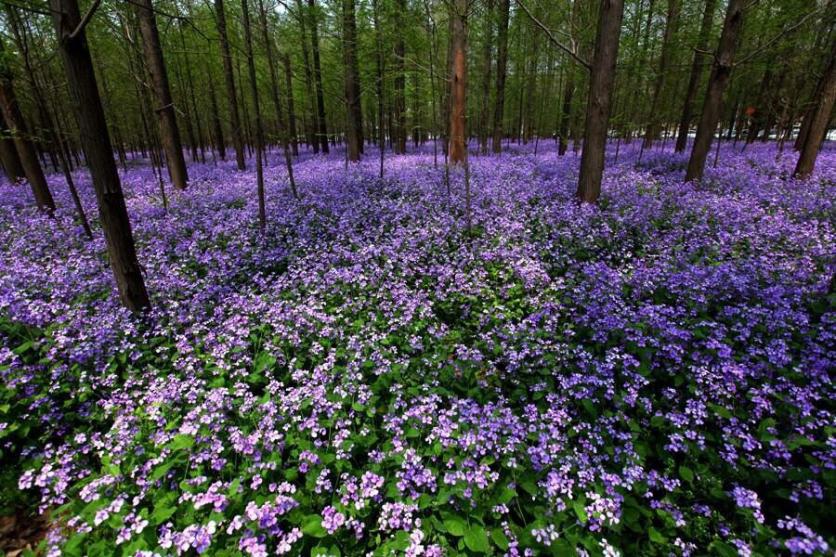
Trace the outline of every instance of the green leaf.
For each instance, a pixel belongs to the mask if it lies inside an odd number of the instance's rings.
[[[501,550],[506,551],[509,546],[509,542],[505,534],[501,528],[496,528],[491,531],[491,538],[496,546],[500,548]]]
[[[195,439],[189,435],[185,434],[177,434],[168,444],[169,448],[174,451],[186,449],[190,448],[194,445]]]
[[[648,535],[651,541],[655,543],[663,545],[667,543],[667,538],[657,530],[651,526],[648,531]]]
[[[738,553],[736,549],[730,545],[722,541],[716,540],[709,545],[709,549],[712,549],[717,554],[723,557],[737,557]]]
[[[277,362],[276,358],[269,353],[263,351],[258,353],[253,362],[254,368],[254,373],[258,374],[272,367]]]
[[[683,465],[679,467],[679,474],[681,478],[689,483],[693,481],[694,477],[694,472],[688,467]]]
[[[467,528],[467,524],[466,521],[459,517],[455,516],[451,516],[444,519],[443,524],[448,533],[452,534],[454,536],[459,537],[464,536]]]
[[[574,511],[580,521],[585,524],[588,520],[588,515],[585,508],[584,502],[580,500],[573,500],[572,504]]]
[[[311,514],[304,517],[302,521],[302,525],[301,529],[304,534],[312,536],[316,538],[324,538],[328,533],[322,525],[322,517],[317,514]]]
[[[488,537],[483,527],[475,525],[467,529],[464,536],[464,542],[467,548],[474,552],[481,553],[486,553],[490,551],[490,545]]]

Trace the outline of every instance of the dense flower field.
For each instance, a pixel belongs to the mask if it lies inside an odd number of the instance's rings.
[[[682,183],[685,158],[653,151],[637,162],[637,144],[612,149],[600,207],[578,206],[572,199],[579,158],[558,157],[542,144],[536,157],[529,146],[499,157],[472,157],[473,230],[464,230],[462,174],[453,172],[448,190],[428,151],[387,160],[385,182],[378,181],[375,155],[347,169],[341,157],[303,156],[296,168],[302,200],[289,196],[279,153],[271,153],[267,173],[268,229],[258,232],[254,173],[236,173],[230,164],[193,164],[189,191],[169,194],[170,209],[165,213],[151,169],[137,163],[122,176],[154,311],[140,320],[118,307],[100,233],[89,244],[73,222],[72,203],[58,174],[50,180],[61,209],[56,221],[35,213],[26,188],[0,183],[0,503],[6,508],[27,503],[49,515],[52,528],[45,543],[50,555],[411,555],[834,555],[836,452],[834,411],[836,150],[824,150],[810,183],[787,180],[796,156],[768,145],[725,147],[702,187]],[[95,217],[92,187],[78,174],[86,208]]]

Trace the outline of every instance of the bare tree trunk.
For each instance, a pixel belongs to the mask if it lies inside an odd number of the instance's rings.
[[[209,94],[211,116],[215,146],[218,155],[222,161],[226,160],[225,144],[222,125],[219,113],[216,95],[214,87],[214,80],[210,77],[207,81],[207,86]],[[208,72],[208,68],[205,70]]]
[[[384,175],[385,131],[384,124],[384,106],[383,89],[384,83],[383,36],[379,15],[379,7],[378,0],[372,0],[373,10],[373,21],[375,30],[376,52],[376,89],[378,121],[377,134],[379,153],[379,177],[382,182]]]
[[[101,224],[105,236],[110,264],[116,281],[122,303],[131,311],[140,311],[150,306],[140,266],[137,260],[132,232],[118,175],[88,47],[76,0],[50,0],[53,20],[59,41],[59,46],[79,122],[81,141],[86,154],[99,207]]]
[[[266,10],[265,12],[263,0],[259,0],[259,7],[261,24],[262,36],[265,45],[271,82],[271,90],[274,104],[277,115],[277,120],[278,128],[281,138],[282,147],[289,179],[289,183],[293,197],[298,199],[298,193],[296,187],[293,171],[292,160],[289,148],[288,133],[284,118],[284,112],[280,97],[278,79],[272,47],[272,41],[268,31]]]
[[[456,0],[450,4],[451,12],[451,38],[450,108],[449,155],[451,164],[465,163],[467,146],[466,141],[466,102],[467,80],[467,14],[468,4],[467,0]]]
[[[0,104],[6,124],[12,135],[15,147],[24,173],[32,189],[37,206],[41,209],[51,213],[55,208],[55,204],[49,189],[34,145],[31,140],[25,121],[16,97],[12,79],[11,70],[8,66],[8,60],[3,43],[0,40]]]
[[[153,89],[159,106],[154,110],[158,114],[161,140],[166,156],[169,174],[174,186],[181,190],[187,187],[188,178],[173,102],[171,95],[167,73],[162,53],[156,21],[151,0],[135,0],[134,5],[138,18],[144,52],[147,66],[152,79]]]
[[[500,153],[503,130],[503,126],[505,95],[505,86],[507,75],[508,41],[508,30],[510,6],[510,0],[499,0],[499,17],[497,38],[498,42],[496,86],[496,95],[494,109],[492,148],[493,153]]]
[[[822,77],[819,93],[815,107],[793,176],[799,179],[806,179],[812,174],[820,147],[826,135],[836,96],[836,39],[831,46],[831,53],[828,65]]]
[[[481,92],[482,98],[480,102],[479,123],[479,136],[480,152],[487,155],[488,149],[488,137],[490,133],[490,110],[490,92],[492,63],[493,31],[494,5],[494,0],[486,0],[486,31],[484,41],[482,67],[482,83]]]
[[[648,124],[644,141],[645,148],[650,148],[654,140],[658,138],[660,131],[660,100],[664,92],[668,69],[672,53],[673,43],[673,35],[675,34],[679,16],[679,0],[668,0],[667,6],[666,21],[657,75],[654,85]]]
[[[405,57],[406,53],[404,33],[399,31],[403,26],[403,17],[406,12],[406,0],[397,0],[395,8],[396,24],[396,40],[394,49],[395,61],[395,66],[393,120],[394,118],[393,149],[396,154],[404,154],[406,150],[406,123],[405,90],[406,81],[405,70]]]
[[[25,176],[23,168],[11,133],[6,124],[1,109],[0,112],[0,134],[3,138],[0,138],[0,155],[5,173],[10,182],[16,182]]]
[[[686,172],[686,181],[702,179],[705,164],[711,145],[712,138],[721,115],[723,95],[730,79],[738,37],[742,29],[744,17],[745,0],[729,0],[723,28],[717,50],[714,57],[714,61],[703,106],[702,114]]]
[[[223,0],[214,0],[223,65],[224,77],[227,93],[231,131],[233,144],[236,154],[236,162],[238,170],[244,170],[246,166],[241,124],[239,116],[238,104],[229,43]]]
[[[311,26],[311,38],[316,94],[318,121],[318,137],[320,148],[323,153],[329,153],[329,149],[328,134],[324,101],[324,95],[322,79],[318,25],[318,19],[316,13],[316,9],[315,0],[308,0]]]
[[[345,72],[345,97],[347,109],[347,156],[350,161],[359,161],[363,146],[362,113],[360,91],[360,80],[356,50],[357,46],[356,41],[355,0],[343,0],[343,49]]]
[[[603,174],[608,125],[615,70],[624,6],[623,0],[602,0],[600,10],[593,61],[591,71],[583,147],[577,193],[578,198],[583,202],[596,203],[600,194]]]
[[[282,60],[285,71],[285,76],[287,95],[288,113],[289,129],[292,152],[295,157],[299,155],[298,147],[297,128],[297,122],[294,104],[293,86],[291,61],[288,53],[283,53]]]
[[[712,26],[713,18],[717,4],[717,0],[706,0],[697,43],[687,87],[686,94],[679,126],[675,152],[683,152],[686,148],[692,117],[693,104],[703,71],[704,52],[707,48]]]
[[[249,15],[249,9],[247,0],[241,0],[242,20],[244,30],[246,54],[253,108],[255,115],[255,146],[258,204],[259,225],[262,230],[266,227],[265,193],[264,188],[263,157],[264,143],[256,74],[253,54],[251,30]]]

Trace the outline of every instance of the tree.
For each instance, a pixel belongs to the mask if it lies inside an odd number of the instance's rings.
[[[707,48],[709,37],[716,8],[717,0],[706,0],[697,43],[695,49],[680,121],[679,124],[675,152],[683,152],[686,148],[692,117],[692,110],[694,99],[703,71],[703,64],[704,52]]]
[[[497,62],[496,91],[493,126],[492,149],[493,153],[500,153],[503,128],[505,93],[505,84],[507,76],[508,41],[508,33],[510,6],[510,0],[499,0],[499,16],[497,36],[498,43]]]
[[[151,0],[134,0],[133,4],[137,13],[146,65],[152,80],[153,89],[158,105],[155,110],[158,116],[161,141],[166,157],[169,175],[175,187],[182,190],[187,186],[188,178],[176,116],[158,32],[156,21]]]
[[[405,90],[406,81],[405,70],[405,59],[406,53],[403,29],[403,18],[406,12],[406,0],[398,0],[395,9],[397,33],[394,52],[395,58],[395,67],[393,115],[393,126],[392,135],[393,149],[396,154],[406,154],[406,123]]]
[[[239,114],[233,70],[223,0],[214,0],[218,31],[222,57],[224,78],[229,106],[229,117],[233,144],[236,154],[236,162],[238,170],[242,170],[246,168],[241,125]]]
[[[721,115],[723,95],[731,76],[738,39],[743,26],[745,5],[745,0],[729,0],[720,40],[716,51],[700,120],[686,173],[686,181],[702,179],[705,164],[714,134]]]
[[[559,138],[558,153],[561,156],[565,155],[568,148],[568,140],[572,111],[572,102],[576,87],[575,82],[575,67],[570,67],[567,71],[568,75],[564,85],[563,97],[558,134]],[[573,39],[573,41],[577,41],[576,33],[579,24],[580,16],[581,0],[573,0],[570,23],[570,35]]]
[[[241,0],[242,20],[245,38],[245,45],[251,95],[255,116],[255,143],[257,186],[258,203],[259,225],[263,230],[266,225],[265,193],[264,188],[263,157],[264,143],[256,74],[252,43],[252,36],[249,15],[249,8],[247,0]]]
[[[50,0],[50,7],[65,71],[79,121],[79,130],[82,146],[85,152],[98,202],[101,225],[105,236],[109,259],[123,305],[133,311],[142,311],[150,306],[140,266],[137,260],[133,237],[115,161],[84,29],[76,0]]]
[[[661,53],[653,91],[652,101],[650,107],[649,122],[644,140],[644,147],[649,148],[660,133],[660,121],[659,108],[660,100],[664,90],[669,66],[672,55],[673,37],[676,30],[679,13],[679,0],[668,0],[665,29],[664,33]]]
[[[0,155],[5,173],[10,182],[15,182],[25,177],[24,171],[11,133],[6,124],[2,114],[2,110],[0,110],[0,140]]]
[[[605,150],[612,93],[624,5],[623,0],[602,0],[600,9],[593,60],[592,64],[586,115],[583,150],[577,192],[577,196],[583,202],[596,203],[600,193],[605,157]]]
[[[812,174],[820,147],[825,137],[836,97],[836,40],[832,40],[831,51],[828,64],[817,88],[818,96],[815,103],[815,107],[811,115],[806,136],[801,147],[801,152],[793,176],[799,179],[806,179]]]
[[[314,78],[316,90],[316,102],[318,118],[318,139],[321,151],[327,154],[329,151],[328,136],[322,76],[317,11],[317,7],[314,0],[308,0],[309,12],[311,27],[311,39],[314,74]]]
[[[2,41],[0,39],[0,104],[5,122],[12,136],[15,148],[24,174],[33,192],[37,206],[42,210],[49,212],[55,211],[55,204],[47,183],[39,160],[16,96],[8,56]]]
[[[343,51],[345,76],[344,80],[345,98],[347,110],[347,125],[346,136],[349,161],[359,161],[363,146],[362,118],[360,88],[360,78],[356,53],[357,43],[355,16],[355,0],[343,0]]]
[[[453,165],[465,163],[467,153],[466,134],[466,103],[467,81],[467,18],[468,0],[454,0],[450,5],[451,28],[450,47],[451,56],[450,75],[450,103],[449,144],[448,149],[450,161]]]
[[[281,138],[282,147],[289,179],[290,186],[293,197],[298,199],[298,195],[294,178],[292,160],[289,148],[288,130],[285,124],[283,107],[280,98],[278,79],[272,47],[272,40],[268,32],[267,21],[267,17],[263,0],[258,0],[259,4],[262,38],[265,45],[271,84],[271,91],[277,119],[278,128]]]

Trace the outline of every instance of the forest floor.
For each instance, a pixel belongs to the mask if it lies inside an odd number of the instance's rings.
[[[826,145],[810,182],[790,180],[796,155],[770,144],[724,146],[702,185],[682,183],[687,157],[656,148],[638,157],[638,144],[611,146],[600,206],[579,206],[573,199],[579,156],[556,156],[553,141],[510,147],[503,156],[472,156],[473,228],[465,230],[463,174],[452,171],[449,189],[428,145],[420,152],[388,158],[382,183],[372,148],[362,163],[346,167],[341,154],[300,156],[294,167],[302,200],[290,196],[280,151],[270,152],[266,171],[267,229],[259,231],[254,170],[235,172],[234,162],[191,164],[188,191],[168,191],[165,211],[151,168],[134,160],[121,176],[154,311],[139,319],[118,306],[88,177],[75,174],[96,238],[85,241],[59,173],[49,177],[59,208],[56,220],[37,213],[26,187],[0,182],[0,515],[22,508],[54,518],[42,550],[67,555],[381,555],[534,554],[553,555],[727,555],[832,554],[835,542],[836,432],[833,382],[836,328],[836,146]]]

